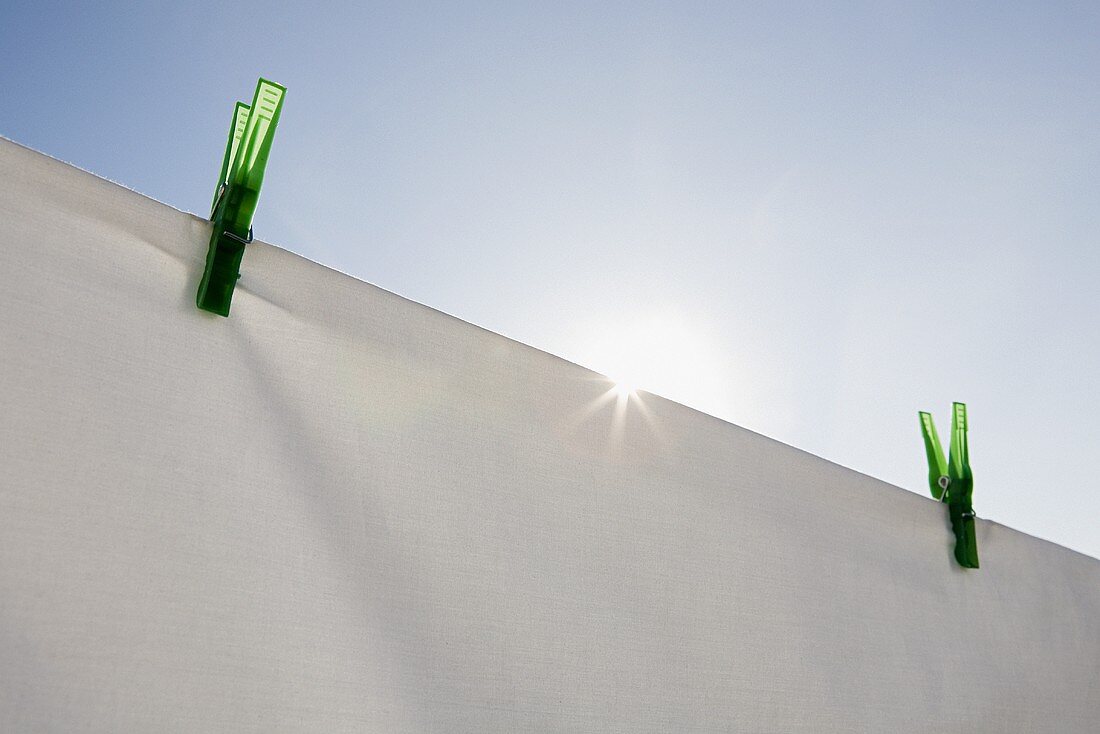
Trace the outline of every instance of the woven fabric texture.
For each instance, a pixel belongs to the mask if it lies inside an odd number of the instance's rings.
[[[193,302],[209,239],[209,223],[7,141],[0,143],[0,731],[633,732],[1095,732],[1100,730],[1100,562],[988,521],[977,522],[982,569],[965,572],[952,561],[953,537],[942,505],[650,394],[621,403],[595,373],[257,241],[248,247],[229,319],[198,311]]]

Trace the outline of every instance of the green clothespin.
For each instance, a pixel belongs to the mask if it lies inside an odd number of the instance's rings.
[[[967,568],[979,568],[974,522],[975,516],[972,505],[973,477],[968,461],[967,416],[965,404],[957,402],[953,403],[953,415],[950,448],[950,460],[945,460],[941,444],[930,413],[919,412],[922,433],[929,465],[929,482],[932,496],[948,505],[951,522],[956,537],[955,556],[960,565]]]
[[[262,78],[258,82],[251,107],[240,101],[236,104],[218,185],[215,192],[211,215],[214,224],[204,272],[197,295],[197,305],[201,309],[224,316],[229,316],[230,305],[245,247],[252,239],[252,223],[276,126],[278,122],[286,89],[280,85]]]

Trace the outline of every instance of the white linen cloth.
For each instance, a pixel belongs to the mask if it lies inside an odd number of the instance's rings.
[[[248,247],[229,319],[198,311],[194,302],[209,239],[209,223],[0,139],[0,731],[713,732],[1100,732],[1100,562],[985,520],[977,522],[981,570],[959,569],[944,506],[647,393],[617,409],[607,381],[579,367],[257,241]],[[921,450],[914,416],[913,451]]]

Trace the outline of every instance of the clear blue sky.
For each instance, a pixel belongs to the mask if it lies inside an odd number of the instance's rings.
[[[932,409],[945,432],[952,398],[969,402],[977,513],[1100,558],[1100,486],[1095,467],[1100,445],[1100,8],[1096,3],[623,3],[372,4],[178,3],[162,5],[15,3],[0,18],[0,134],[185,210],[207,213],[234,100],[248,96],[261,73],[289,87],[256,224],[257,236],[370,282],[603,372],[627,372],[640,386],[917,492],[927,491],[916,410]]]

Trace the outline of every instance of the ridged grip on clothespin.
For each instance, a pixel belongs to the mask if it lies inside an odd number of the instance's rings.
[[[212,208],[213,228],[204,272],[197,295],[197,304],[200,309],[228,317],[232,298],[246,244],[252,241],[252,224],[276,127],[282,107],[285,87],[261,78],[257,84],[252,106],[239,101],[235,107],[228,140]]]

